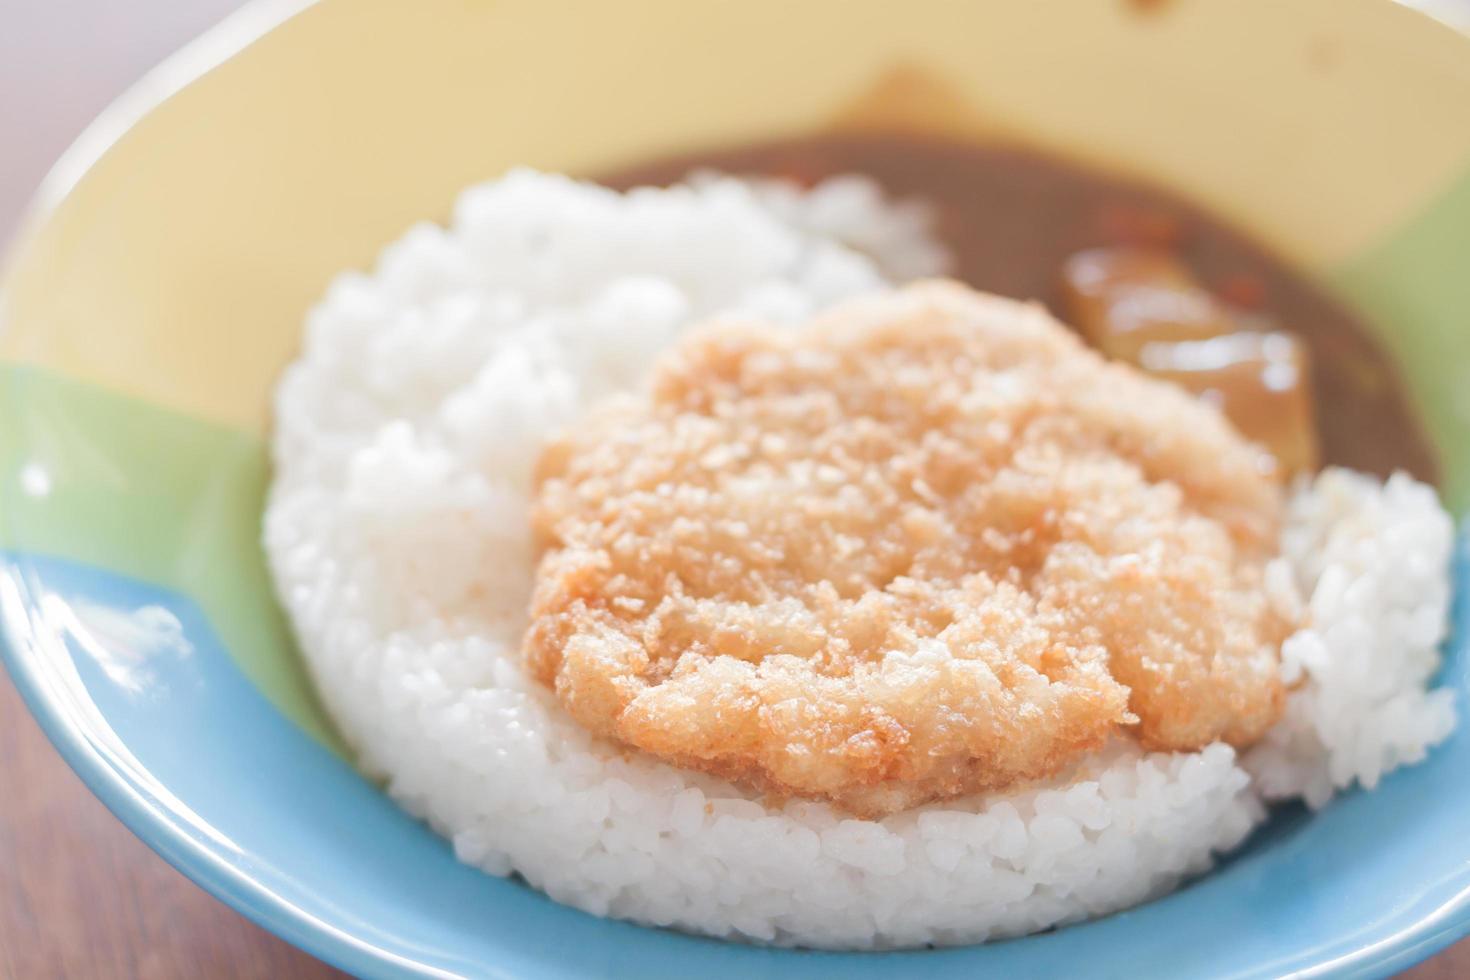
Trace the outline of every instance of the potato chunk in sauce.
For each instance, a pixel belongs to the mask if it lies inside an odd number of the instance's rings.
[[[1066,315],[1091,344],[1110,357],[1130,362],[1151,374],[1174,382],[1217,406],[1245,437],[1265,448],[1282,478],[1317,468],[1319,458],[1309,364],[1305,345],[1290,332],[1253,329],[1254,323],[1238,315],[1200,285],[1179,258],[1165,250],[1127,247],[1101,247],[1078,252],[1064,264],[1061,279]]]
[[[1141,349],[1149,343],[1206,340],[1239,329],[1215,298],[1197,285],[1186,267],[1173,255],[1163,250],[1125,247],[1082,250],[1067,261],[1061,272],[1069,320],[1094,346],[1110,357],[1138,364]]]
[[[1319,457],[1306,346],[1295,336],[1284,331],[1260,332],[1242,331],[1205,340],[1146,344],[1141,350],[1137,364],[1148,373],[1172,381],[1217,406],[1241,433],[1270,452],[1282,477],[1318,469]]]

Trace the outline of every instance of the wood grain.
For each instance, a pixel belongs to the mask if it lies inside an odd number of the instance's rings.
[[[307,980],[344,976],[259,928],[203,892],[157,857],[102,806],[56,754],[24,707],[8,678],[0,679],[0,979],[57,978],[171,980],[234,978],[245,980]],[[1454,980],[1470,976],[1469,939],[1402,975],[1407,980]]]

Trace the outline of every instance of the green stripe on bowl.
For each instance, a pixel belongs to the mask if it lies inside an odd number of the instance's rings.
[[[1330,287],[1369,319],[1398,361],[1441,456],[1445,481],[1444,496],[1453,513],[1464,513],[1470,504],[1470,365],[1470,174],[1469,170],[1423,212],[1385,242],[1332,273]]]
[[[200,604],[244,673],[284,713],[324,745],[345,756],[346,750],[315,696],[273,594],[260,543],[260,519],[269,472],[263,443],[241,432],[205,422],[33,368],[5,364],[0,373],[0,548],[43,553],[90,564],[188,594]]]

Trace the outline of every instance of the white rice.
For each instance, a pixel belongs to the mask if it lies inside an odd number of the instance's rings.
[[[524,170],[464,193],[449,230],[423,224],[385,251],[373,275],[342,275],[309,317],[304,351],[278,389],[274,482],[265,537],[277,585],[326,703],[368,773],[385,778],[392,796],[452,840],[459,857],[499,876],[515,872],[556,899],[591,912],[718,936],[835,949],[966,943],[1034,931],[1119,909],[1168,890],[1240,842],[1265,814],[1263,800],[1302,796],[1314,807],[1355,782],[1371,788],[1388,769],[1421,759],[1456,723],[1449,691],[1426,692],[1446,627],[1451,524],[1431,490],[1403,476],[1386,483],[1331,470],[1295,494],[1275,590],[1304,595],[1312,624],[1285,644],[1283,672],[1299,684],[1283,723],[1242,760],[1225,744],[1193,754],[1145,754],[1122,740],[1055,784],[926,807],[875,822],[856,820],[809,801],[771,808],[736,788],[589,737],[521,667],[518,650],[533,567],[527,513],[530,468],[541,440],[605,394],[637,384],[650,359],[693,321],[734,307],[790,322],[835,299],[941,269],[944,255],[928,238],[921,209],[891,204],[860,177],[827,183],[808,193],[702,175],[693,186],[623,195]]]

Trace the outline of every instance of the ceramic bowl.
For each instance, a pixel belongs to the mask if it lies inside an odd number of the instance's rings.
[[[1362,314],[1402,366],[1446,465],[1446,500],[1461,513],[1470,488],[1470,41],[1421,15],[1380,0],[962,3],[946,0],[744,0],[740,3],[326,0],[252,5],[157,70],[92,127],[47,179],[0,286],[0,615],[8,670],[53,742],[101,799],[146,842],[200,885],[284,938],[358,975],[382,977],[629,975],[638,977],[1163,976],[1381,975],[1416,961],[1470,929],[1470,725],[1420,766],[1393,774],[1375,793],[1349,793],[1316,816],[1285,809],[1219,870],[1165,898],[1102,920],[990,946],[889,954],[832,954],[756,948],[597,919],[456,863],[449,847],[356,773],[314,698],[273,600],[258,541],[270,384],[296,345],[304,312],[337,270],[362,265],[415,220],[444,216],[457,188],[519,163],[586,174],[670,152],[821,129],[856,101],[886,92],[884,126],[956,137],[1015,139],[1178,190],[1249,231]],[[1470,613],[1462,600],[1443,678],[1465,698]]]

